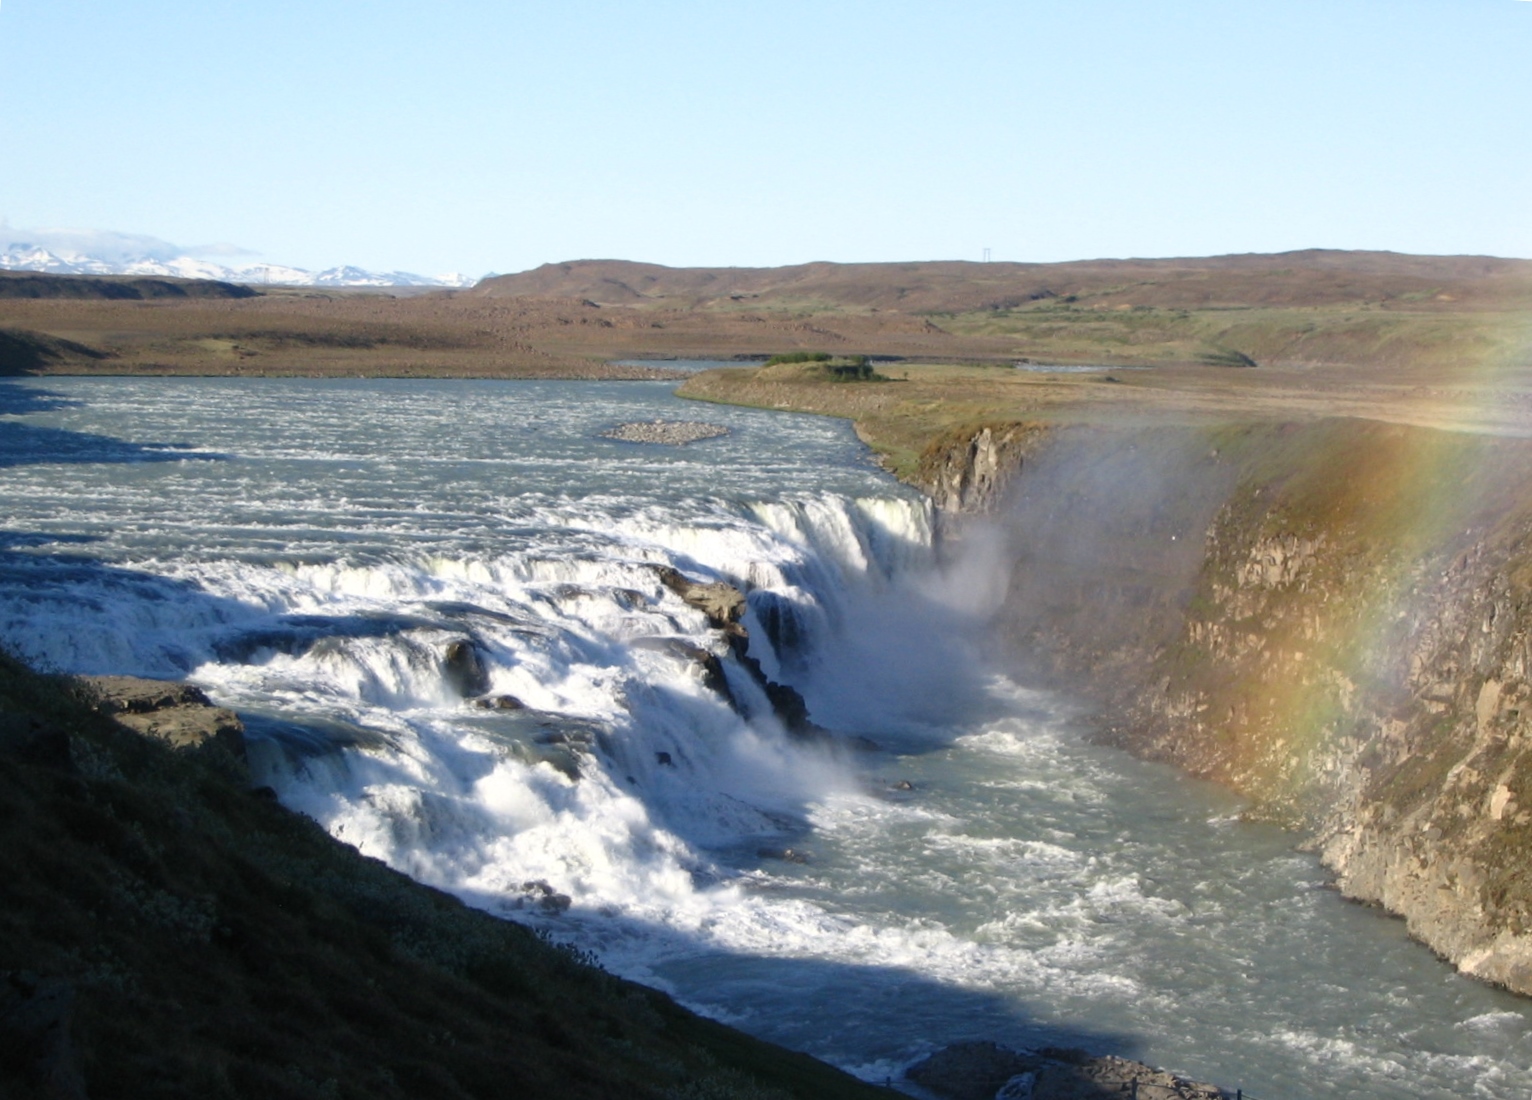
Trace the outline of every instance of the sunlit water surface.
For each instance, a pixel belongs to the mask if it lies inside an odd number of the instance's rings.
[[[922,1054],[956,1039],[1072,1044],[1130,1055],[1264,1097],[1521,1097],[1532,1094],[1532,1014],[1522,1000],[1459,977],[1405,937],[1401,923],[1341,900],[1289,835],[1239,822],[1230,796],[1084,741],[1089,722],[1066,701],[1013,685],[972,648],[1002,571],[977,550],[936,565],[927,505],[874,468],[844,422],[677,402],[663,383],[53,379],[0,384],[0,638],[30,658],[67,670],[191,678],[246,716],[261,778],[344,840],[491,911],[536,924],[710,1014],[882,1081]],[[751,651],[769,675],[800,687],[823,725],[877,742],[882,750],[791,738],[707,622],[657,581],[657,565],[750,588]],[[616,422],[661,418],[715,420],[731,434],[678,449],[600,439]],[[489,711],[465,702],[443,654],[463,640],[480,653],[490,694],[514,694],[529,711]],[[744,718],[709,687],[680,642],[720,654]],[[565,913],[544,911],[536,882],[573,900]]]

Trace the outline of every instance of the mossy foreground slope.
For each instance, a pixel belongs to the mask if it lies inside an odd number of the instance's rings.
[[[490,917],[406,878],[329,837],[317,825],[250,791],[234,759],[216,747],[180,752],[144,738],[92,711],[69,680],[38,675],[0,654],[0,1095],[11,1097],[385,1098],[392,1097],[850,1098],[885,1094],[825,1065],[699,1018],[659,993],[615,978],[513,924]]]

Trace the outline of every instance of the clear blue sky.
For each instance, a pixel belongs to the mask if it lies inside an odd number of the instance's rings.
[[[618,257],[685,266],[944,258],[1038,260],[1282,250],[1313,246],[1532,256],[1532,3],[1525,0],[877,0],[516,3],[460,0],[6,0],[0,8],[0,215],[17,227],[91,227],[154,235],[184,245],[230,241],[277,262],[478,273],[583,257]]]

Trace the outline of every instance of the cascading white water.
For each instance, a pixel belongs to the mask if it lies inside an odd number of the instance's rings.
[[[930,547],[924,506],[908,499],[875,511],[836,497],[776,504],[783,526],[775,532],[719,507],[710,526],[656,525],[651,518],[615,527],[611,557],[423,561],[340,571],[328,568],[242,570],[242,580],[281,612],[213,645],[242,659],[200,663],[191,676],[251,715],[282,705],[273,722],[253,721],[257,765],[285,799],[361,849],[496,912],[522,911],[532,882],[572,898],[576,909],[662,923],[716,904],[696,883],[719,878],[705,852],[802,828],[806,803],[853,779],[834,743],[809,744],[788,734],[759,699],[748,723],[704,677],[699,652],[732,660],[718,632],[658,581],[655,566],[679,561],[701,577],[747,583],[793,611],[805,655],[832,641],[834,627],[807,578],[837,590],[899,583],[900,564]],[[509,695],[528,709],[508,711],[465,703],[442,654],[470,638],[484,673],[472,692],[491,701]],[[304,719],[331,724],[337,718],[377,736],[340,734],[340,744],[365,739],[365,746],[318,752]],[[759,627],[753,646],[775,672],[781,665]],[[731,676],[737,694],[754,686],[737,671]]]
[[[1269,1098],[1520,1096],[1532,1089],[1532,1016],[1524,1002],[1453,975],[1376,914],[1343,904],[1284,835],[1239,823],[1229,796],[1089,744],[1067,702],[1016,688],[974,652],[983,612],[1004,597],[1004,547],[969,538],[963,560],[937,568],[926,502],[873,469],[843,423],[750,410],[708,409],[732,434],[675,450],[601,439],[616,421],[699,417],[657,384],[100,380],[0,384],[0,639],[32,660],[67,670],[191,678],[246,716],[255,764],[284,800],[362,850],[492,911],[535,924],[717,1016],[881,1080],[924,1051],[957,1039],[1075,1043],[1156,1061]],[[831,738],[785,731],[759,682],[707,620],[660,581],[660,566],[746,590],[750,654],[766,678],[796,687]],[[523,710],[475,704],[513,696]]]

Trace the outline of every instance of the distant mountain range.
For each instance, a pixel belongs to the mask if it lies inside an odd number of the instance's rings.
[[[78,251],[63,249],[52,250],[38,245],[13,241],[0,252],[0,269],[41,272],[64,275],[125,275],[204,279],[245,284],[326,287],[375,287],[406,286],[459,288],[474,285],[476,279],[463,275],[425,276],[407,272],[374,272],[351,266],[339,266],[316,272],[284,265],[259,263],[228,266],[189,256],[162,258],[149,256],[108,259]]]

